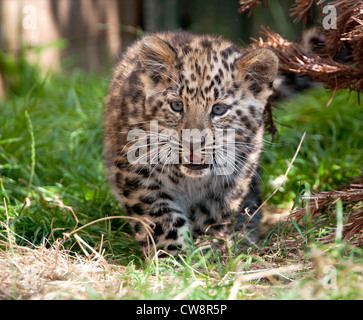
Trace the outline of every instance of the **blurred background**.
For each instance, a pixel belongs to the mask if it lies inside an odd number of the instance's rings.
[[[203,33],[213,33],[222,34],[236,43],[249,42],[251,37],[258,37],[261,24],[267,26],[293,40],[299,32],[301,26],[292,23],[289,13],[291,6],[291,0],[282,0],[270,2],[269,9],[260,7],[249,18],[247,13],[238,13],[240,5],[238,0],[81,0],[0,0],[0,53],[5,54],[17,54],[25,49],[28,59],[35,60],[44,68],[61,69],[80,67],[86,70],[99,70],[116,61],[124,49],[138,37],[146,33],[162,30],[173,30],[180,29]]]

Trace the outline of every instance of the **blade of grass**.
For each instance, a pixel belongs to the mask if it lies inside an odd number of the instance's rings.
[[[27,120],[28,128],[31,139],[31,168],[29,181],[27,191],[27,195],[28,197],[31,189],[35,171],[36,160],[35,141],[34,132],[32,122],[28,112],[26,111],[25,110],[25,115]]]
[[[293,224],[295,228],[298,232],[301,237],[306,244],[306,240],[300,228],[296,222],[296,221],[291,218],[289,218],[289,221]]]
[[[343,207],[341,199],[336,202],[336,221],[337,219],[336,234],[335,241],[338,245],[339,244],[342,242],[343,230]]]

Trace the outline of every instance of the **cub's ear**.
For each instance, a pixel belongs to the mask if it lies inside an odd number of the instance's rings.
[[[139,52],[139,58],[141,63],[144,68],[161,69],[165,67],[170,66],[172,62],[176,59],[176,53],[172,47],[168,43],[156,36],[146,36],[141,42]]]
[[[272,51],[268,49],[257,49],[250,52],[238,59],[235,63],[241,74],[244,79],[247,75],[250,80],[261,81],[267,83],[273,82],[277,74],[278,68],[278,59],[276,55]]]

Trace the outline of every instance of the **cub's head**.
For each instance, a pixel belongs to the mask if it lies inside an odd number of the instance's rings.
[[[164,164],[177,164],[183,174],[194,177],[199,177],[214,172],[216,168],[222,168],[221,163],[233,165],[233,170],[220,169],[221,174],[230,174],[241,170],[251,161],[257,161],[262,144],[264,107],[268,98],[272,92],[272,83],[276,76],[278,67],[278,60],[274,53],[267,49],[258,49],[246,53],[228,41],[213,36],[200,36],[184,33],[167,33],[145,37],[139,42],[138,51],[139,66],[138,75],[143,86],[144,98],[144,108],[141,120],[157,123],[159,150],[158,149],[159,160],[164,156]],[[164,155],[161,150],[164,146]]]

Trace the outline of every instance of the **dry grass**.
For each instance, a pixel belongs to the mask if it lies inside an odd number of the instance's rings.
[[[155,257],[151,265],[158,263],[153,270],[137,269],[115,264],[90,246],[75,233],[75,238],[82,247],[84,255],[63,247],[64,239],[56,239],[53,243],[47,242],[41,245],[22,246],[15,244],[15,237],[20,237],[13,233],[6,224],[2,222],[2,227],[8,237],[0,240],[0,300],[9,299],[25,300],[106,299],[149,299],[158,298],[179,300],[192,297],[193,292],[197,290],[212,293],[210,287],[228,287],[223,299],[237,299],[242,290],[245,298],[253,298],[267,294],[272,297],[275,289],[268,284],[273,283],[280,287],[288,287],[295,281],[291,278],[298,277],[298,271],[306,270],[308,266],[289,260],[276,263],[266,255],[267,260],[254,261],[246,268],[244,260],[239,261],[233,269],[223,274],[218,273],[215,269],[209,271],[199,266],[192,265],[181,257],[179,264],[172,263],[176,269],[167,271]],[[157,296],[149,295],[136,285],[140,280],[144,281],[149,290]],[[175,273],[178,268],[189,274],[189,278]],[[284,285],[276,283],[276,279],[289,280]]]
[[[61,241],[57,241],[50,246],[44,245],[31,248],[29,247],[13,245],[9,248],[9,243],[5,244],[5,250],[0,250],[0,299],[77,299],[107,298],[107,296],[120,297],[124,294],[123,289],[124,281],[118,276],[123,267],[121,266],[111,266],[105,259],[98,257],[86,257],[71,251],[67,250],[62,247]]]
[[[351,259],[342,259],[339,252],[346,249],[332,245],[320,248],[312,246],[308,253],[298,247],[290,248],[274,248],[254,254],[244,255],[234,265],[227,268],[227,264],[231,262],[231,257],[226,257],[224,262],[225,272],[218,271],[216,262],[206,266],[197,261],[193,264],[187,257],[169,261],[153,259],[149,265],[145,264],[142,268],[137,268],[133,265],[126,266],[118,265],[104,256],[100,250],[95,250],[76,234],[75,239],[82,245],[83,254],[64,248],[62,238],[36,246],[20,246],[15,243],[15,235],[6,224],[2,223],[3,238],[0,242],[0,299],[34,300],[97,299],[206,299],[210,298],[235,300],[240,299],[293,298],[313,299],[350,298],[361,297],[363,278],[363,262],[359,263]],[[282,252],[288,250],[288,255]],[[208,257],[204,260],[208,263]]]

